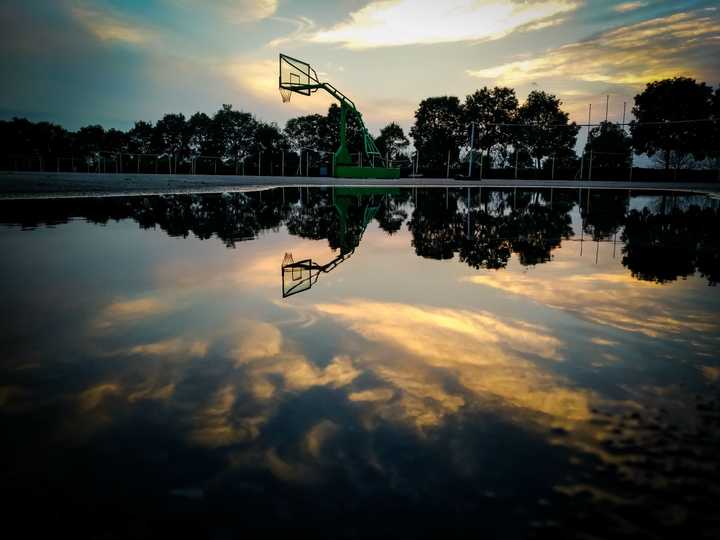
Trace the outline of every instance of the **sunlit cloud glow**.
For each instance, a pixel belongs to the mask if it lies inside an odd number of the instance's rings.
[[[619,4],[615,5],[613,8],[614,11],[621,13],[629,12],[647,6],[647,2],[637,1],[632,1],[630,2],[626,2]]]
[[[152,32],[148,29],[142,26],[123,19],[108,12],[101,11],[87,7],[82,7],[78,6],[73,8],[72,12],[74,17],[89,31],[102,41],[109,41],[122,42],[134,45],[146,44],[152,37]]]
[[[350,20],[341,23],[330,29],[320,31],[311,37],[311,41],[319,43],[340,43],[350,49],[362,49],[378,47],[499,39],[524,26],[531,30],[533,25],[549,25],[545,20],[578,8],[578,2],[567,0],[542,0],[531,2],[501,2],[493,0],[448,0],[441,2],[430,0],[395,0],[391,1],[375,1],[350,15]]]
[[[466,71],[473,77],[492,80],[496,84],[513,85],[526,82],[552,78],[632,85],[641,85],[652,80],[694,74],[694,66],[690,63],[693,55],[707,56],[720,54],[720,22],[716,11],[702,10],[693,12],[678,13],[667,17],[657,18],[605,32],[593,38],[547,51],[541,55],[488,68]]]

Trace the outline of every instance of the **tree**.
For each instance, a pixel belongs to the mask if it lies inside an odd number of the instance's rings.
[[[682,122],[710,118],[712,107],[712,88],[703,83],[698,83],[693,79],[685,77],[678,77],[648,83],[644,91],[635,96],[635,104],[632,111],[637,120],[631,123],[632,144],[637,154],[646,154],[651,157],[659,152],[667,170],[673,160],[679,165],[683,157],[691,153],[695,159],[704,159],[709,140],[713,137],[712,122]],[[663,126],[662,122],[675,122]]]
[[[593,155],[593,168],[603,168],[607,169],[616,168],[622,168],[626,169],[631,165],[632,159],[632,142],[630,137],[626,133],[623,127],[609,122],[602,122],[599,127],[594,127],[591,131],[585,146],[585,153],[589,154],[592,149]]]
[[[396,123],[393,122],[381,129],[379,137],[375,138],[375,143],[378,149],[385,158],[389,160],[396,159],[401,152],[409,146],[409,141],[405,135],[403,129]]]
[[[184,114],[166,114],[162,119],[157,122],[154,131],[155,139],[159,152],[171,156],[175,171],[177,171],[177,162],[187,157],[189,153],[188,140],[188,129],[186,120]]]
[[[465,125],[475,124],[473,143],[473,149],[479,149],[482,154],[488,153],[493,147],[499,144],[507,145],[512,141],[511,133],[508,126],[498,126],[494,124],[508,124],[513,122],[517,116],[518,102],[514,89],[503,87],[495,87],[491,89],[484,87],[465,97],[463,108],[463,118]]]
[[[456,96],[430,97],[422,101],[415,113],[415,123],[409,134],[413,138],[415,147],[422,157],[420,162],[430,170],[437,173],[445,170],[449,155],[451,165],[459,158],[459,146],[465,138],[465,130],[462,124],[462,112],[459,100]]]
[[[325,136],[321,137],[322,142],[319,148],[328,151],[334,152],[339,147],[340,139],[340,129],[341,107],[334,103],[330,105],[326,119],[326,129]],[[349,110],[346,117],[346,138],[348,151],[352,154],[364,151],[363,133],[360,124],[358,116]]]
[[[290,119],[287,121],[284,133],[292,149],[299,152],[302,148],[320,148],[325,149],[325,140],[327,128],[327,118],[319,114],[313,114]],[[327,148],[328,152],[332,149]]]
[[[81,127],[76,134],[76,144],[81,153],[87,155],[93,155],[104,149],[105,143],[105,130],[99,125],[91,125],[89,126]]]
[[[149,122],[141,121],[137,121],[128,133],[128,151],[133,153],[148,154],[152,152],[153,138],[153,127]]]
[[[253,147],[253,152],[262,153],[262,157],[259,161],[259,168],[266,162],[270,168],[270,172],[272,175],[272,164],[279,164],[281,160],[281,152],[289,147],[288,141],[284,134],[280,131],[277,125],[273,123],[266,124],[261,122],[257,126],[255,132],[255,139]]]
[[[207,114],[201,112],[197,112],[189,118],[187,123],[188,133],[188,146],[190,154],[193,158],[204,155],[207,156],[214,156],[220,153],[221,144],[215,132],[215,125],[213,121]]]
[[[522,146],[526,147],[536,162],[536,167],[540,168],[542,159],[555,153],[561,153],[573,148],[576,142],[576,138],[579,128],[575,123],[568,123],[569,115],[560,108],[562,102],[555,96],[542,91],[534,90],[529,94],[525,103],[519,108],[518,113],[519,120],[523,127],[520,132],[516,134],[517,140]]]
[[[253,151],[253,144],[258,123],[250,113],[241,111],[233,110],[232,105],[224,104],[222,108],[215,114],[213,118],[219,139],[222,143],[221,149],[222,155],[225,159],[233,159],[236,163],[243,160]]]

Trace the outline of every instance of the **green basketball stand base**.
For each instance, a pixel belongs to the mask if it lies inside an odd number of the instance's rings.
[[[400,168],[374,167],[363,167],[352,165],[338,165],[335,167],[334,176],[338,178],[367,179],[396,179],[400,178]]]

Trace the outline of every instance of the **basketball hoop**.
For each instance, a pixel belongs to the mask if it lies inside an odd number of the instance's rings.
[[[290,89],[280,87],[282,88],[279,89],[282,98],[282,102],[285,103],[289,102],[291,100],[292,92]]]

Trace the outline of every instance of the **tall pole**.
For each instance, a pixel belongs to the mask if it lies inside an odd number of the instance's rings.
[[[448,152],[447,163],[446,174],[446,178],[449,178],[450,167],[450,163],[451,149],[449,149]]]
[[[282,149],[281,152],[281,176],[285,176],[285,158],[284,149]]]
[[[607,95],[606,98],[606,108],[605,121],[607,124],[608,119],[609,105],[609,95]]]
[[[518,177],[518,167],[519,149],[517,148],[515,148],[515,169],[514,176],[516,180]]]
[[[470,143],[469,160],[468,177],[471,179],[472,175],[473,155],[474,143],[475,123],[471,121],[471,132]],[[482,163],[482,156],[481,158],[481,165]]]
[[[591,116],[592,104],[589,104],[588,117],[587,128],[586,147],[587,145],[587,141],[589,141],[590,135],[590,128]],[[585,150],[583,149],[581,156],[581,161],[580,180],[584,179],[583,178],[584,170],[584,160]]]
[[[627,102],[623,102],[623,110],[622,121],[623,131],[625,128],[626,110]]]

